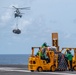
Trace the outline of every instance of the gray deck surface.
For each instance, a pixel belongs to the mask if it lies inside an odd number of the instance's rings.
[[[0,75],[76,75],[76,71],[63,71],[49,72],[30,72],[27,67],[27,65],[0,65]]]

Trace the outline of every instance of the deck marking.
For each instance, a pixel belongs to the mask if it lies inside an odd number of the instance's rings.
[[[57,74],[62,75],[76,75],[76,74],[68,72],[69,73],[65,73],[61,72],[63,73],[59,72],[40,72],[42,73],[51,74],[55,74],[59,75]]]
[[[0,67],[0,71],[6,71],[19,72],[30,72],[32,71],[21,69],[23,68],[18,68],[6,67]],[[51,74],[55,74],[59,75],[57,74],[62,75],[76,75],[76,74],[75,74],[71,72],[65,73],[61,72],[63,73],[59,72],[34,72],[37,73],[45,73],[50,75]]]

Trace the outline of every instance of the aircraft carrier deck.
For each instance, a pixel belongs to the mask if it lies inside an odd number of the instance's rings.
[[[63,71],[49,72],[30,72],[27,67],[27,65],[0,65],[0,75],[76,75],[76,71]]]

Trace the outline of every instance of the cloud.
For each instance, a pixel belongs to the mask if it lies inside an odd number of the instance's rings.
[[[26,28],[26,26],[30,25],[30,21],[28,20],[22,19],[19,23],[19,28],[22,30]]]
[[[8,10],[5,10],[5,11],[1,17],[1,21],[6,22],[10,20],[12,16],[12,9],[10,5],[8,8],[4,8]]]
[[[10,21],[12,17],[12,11],[9,9],[8,9],[3,13],[2,14],[0,17],[0,27],[3,27],[9,24],[6,23],[10,22]]]
[[[13,14],[14,12],[12,6],[15,6],[12,4],[8,7],[3,8],[5,9],[5,13],[4,11],[0,17],[1,24],[4,26],[6,26],[9,21],[9,24],[12,19],[14,15]],[[14,5],[17,6],[19,5]]]
[[[71,37],[71,34],[67,33],[69,34],[64,35],[64,39],[65,38],[67,39]]]
[[[31,24],[31,21],[30,20],[20,19],[17,24],[17,22],[11,27],[13,28],[17,28],[17,27],[22,30],[27,29],[25,28]]]
[[[1,16],[1,20],[2,22],[6,22],[10,20],[11,18],[11,13],[9,9],[5,14]]]

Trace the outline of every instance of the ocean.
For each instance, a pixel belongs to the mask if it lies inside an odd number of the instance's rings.
[[[1,54],[0,57],[0,65],[11,65],[9,64],[14,65],[27,65],[28,63],[28,57],[31,55],[27,54]]]

